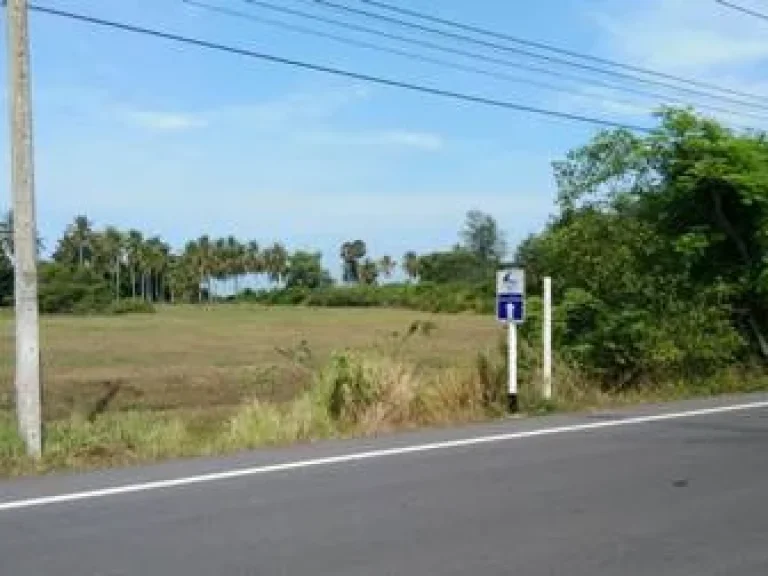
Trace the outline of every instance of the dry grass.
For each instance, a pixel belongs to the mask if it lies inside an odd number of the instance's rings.
[[[59,417],[46,419],[44,460],[35,463],[25,457],[10,410],[0,410],[0,476],[68,469],[80,470],[153,461],[171,457],[219,454],[266,445],[294,443],[329,437],[367,436],[414,427],[465,423],[490,419],[504,412],[506,370],[504,349],[498,350],[500,330],[491,319],[468,316],[432,316],[399,311],[274,309],[236,306],[202,310],[183,308],[163,311],[156,316],[105,318],[44,318],[47,410]],[[768,383],[763,375],[738,372],[708,382],[659,384],[624,393],[607,393],[558,361],[554,399],[540,398],[538,352],[521,343],[520,398],[522,411],[530,415],[678,399],[697,395],[766,390]],[[438,325],[428,337],[416,333],[403,345],[403,335],[415,320],[427,320]],[[2,351],[3,386],[10,399],[11,341],[6,337]],[[295,344],[303,339],[309,341],[310,357]],[[122,383],[112,398],[105,391],[114,382]],[[1,321],[7,336],[11,324],[7,317]],[[267,383],[253,374],[269,374]]]
[[[414,320],[432,320],[437,326],[429,338],[415,336],[398,352],[403,359],[415,363],[419,370],[428,371],[447,366],[494,342],[500,329],[491,318],[466,315],[440,316],[393,310],[266,308],[244,304],[203,309],[192,307],[165,308],[155,315],[107,317],[43,317],[41,330],[46,417],[50,419],[68,418],[73,413],[86,415],[103,411],[192,409],[235,406],[253,398],[277,403],[293,398],[310,384],[312,374],[324,365],[333,351],[341,349],[392,351]],[[0,410],[12,407],[12,316],[6,312],[0,315]]]

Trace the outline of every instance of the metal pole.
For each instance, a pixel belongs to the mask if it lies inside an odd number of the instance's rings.
[[[552,285],[550,277],[545,277],[543,287],[543,328],[542,332],[543,342],[543,362],[542,366],[543,378],[543,395],[546,400],[552,398]]]
[[[10,99],[11,159],[14,225],[15,307],[16,329],[16,368],[15,377],[17,414],[20,433],[31,456],[39,458],[42,452],[39,322],[37,279],[37,233],[35,207],[32,120],[30,89],[30,68],[28,26],[28,0],[7,0],[7,22]]]
[[[516,413],[518,410],[518,394],[517,371],[517,326],[515,322],[510,320],[508,323],[508,408],[511,413]],[[512,318],[511,312],[509,318]]]

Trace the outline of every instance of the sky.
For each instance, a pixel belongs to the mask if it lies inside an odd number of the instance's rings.
[[[322,249],[327,266],[338,273],[338,246],[345,240],[363,238],[373,256],[448,248],[456,242],[466,211],[477,208],[495,216],[513,244],[543,227],[555,210],[556,188],[550,164],[597,133],[593,126],[434,97],[94,27],[32,13],[31,28],[37,210],[39,232],[50,246],[76,214],[87,214],[97,227],[110,224],[160,235],[176,247],[201,234],[238,236],[265,244],[280,240],[290,248]],[[729,11],[712,0],[431,0],[391,0],[418,10],[595,55],[768,96],[768,23]],[[273,28],[250,20],[211,13],[175,0],[36,0],[40,4],[166,30],[290,58],[519,103],[637,124],[649,124],[650,101],[614,102],[618,95],[602,87],[574,85],[572,94],[545,91],[524,82],[513,83]],[[301,0],[271,0],[281,5],[409,35],[414,32],[346,16]],[[315,24],[272,14],[243,0],[205,0],[209,3],[307,26]],[[3,176],[9,178],[8,123],[3,123],[0,144]],[[0,208],[10,205],[9,184],[0,195]],[[471,64],[466,58],[429,53],[456,63]],[[487,54],[525,63],[520,56],[483,51]],[[742,0],[742,5],[758,8],[761,0]],[[0,59],[0,75],[7,77],[6,59]],[[341,32],[371,42],[394,43]],[[543,64],[565,75],[579,73]],[[537,81],[555,83],[562,79],[539,77]],[[450,42],[463,50],[484,49]],[[364,8],[357,0],[336,0]],[[445,41],[421,33],[423,40]],[[531,79],[531,73],[507,71]],[[426,49],[399,47],[428,54]]]

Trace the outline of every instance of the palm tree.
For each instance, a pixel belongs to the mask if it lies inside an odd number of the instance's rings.
[[[264,271],[264,261],[258,241],[249,241],[245,247],[244,260],[244,267],[246,276],[258,275]]]
[[[396,267],[396,262],[389,255],[385,255],[378,261],[377,265],[380,272],[385,278],[390,278],[393,272]]]
[[[130,230],[125,241],[127,263],[131,273],[132,298],[136,298],[137,277],[140,266],[140,260],[141,252],[144,241],[142,233],[136,230]]]
[[[201,283],[205,283],[207,290],[209,303],[212,301],[212,275],[215,268],[216,260],[214,248],[208,235],[204,235],[197,240],[196,251],[196,260],[201,281]]]
[[[403,258],[403,268],[406,274],[410,280],[415,280],[419,275],[419,270],[420,264],[418,255],[413,251],[407,251]]]
[[[120,273],[123,261],[123,257],[124,239],[123,235],[117,228],[110,226],[105,230],[100,239],[100,250],[111,267],[115,288],[115,300],[120,301]]]
[[[280,243],[276,243],[272,246],[264,251],[264,260],[265,270],[269,276],[269,280],[279,285],[281,284],[287,270],[288,256],[288,252]]]
[[[170,249],[159,237],[155,236],[147,240],[145,244],[144,258],[145,264],[147,287],[145,291],[145,295],[149,301],[156,301],[162,299],[161,288],[161,279],[167,265],[167,259]]]
[[[78,215],[69,228],[69,233],[77,249],[78,255],[78,263],[80,267],[84,267],[88,250],[93,250],[92,239],[92,224],[85,215]],[[90,254],[87,255],[90,259]]]
[[[360,282],[367,285],[372,285],[377,282],[379,271],[376,262],[368,258],[361,264],[359,273],[360,275]]]
[[[344,265],[343,278],[344,282],[358,282],[361,280],[360,275],[360,261],[366,256],[367,250],[365,242],[361,240],[342,243],[340,255]]]

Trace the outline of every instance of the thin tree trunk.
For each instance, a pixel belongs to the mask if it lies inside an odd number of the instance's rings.
[[[135,267],[131,266],[131,277],[132,295],[132,299],[136,300],[136,272]]]
[[[116,299],[119,303],[120,299],[120,290],[121,292],[120,276],[121,266],[119,260],[117,261],[116,272]]]

